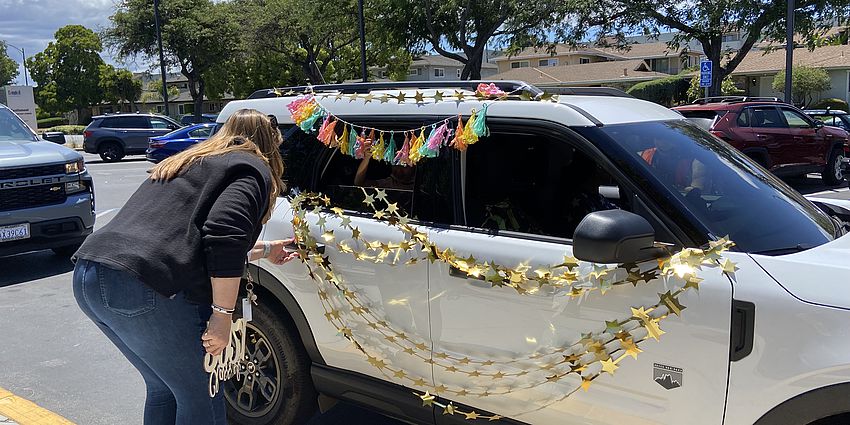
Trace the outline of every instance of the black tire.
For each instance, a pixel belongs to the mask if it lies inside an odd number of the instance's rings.
[[[52,248],[51,249],[56,255],[70,259],[70,258],[79,248],[82,244],[76,244],[72,245],[64,246],[60,247]]]
[[[844,155],[843,151],[839,149],[835,149],[830,154],[826,165],[821,174],[823,183],[826,185],[832,186],[840,184],[844,180],[843,165],[843,161]]]
[[[260,377],[252,382],[243,373],[224,384],[222,390],[227,401],[227,413],[232,425],[294,425],[306,423],[317,411],[317,394],[312,382],[310,371],[311,362],[292,323],[283,319],[268,306],[261,302],[253,307],[253,320],[248,323],[246,354]],[[260,387],[260,382],[274,383],[274,390],[267,384],[264,392]],[[239,398],[240,390],[246,391]],[[249,398],[247,388],[251,389]]]
[[[121,160],[124,156],[124,150],[120,144],[116,142],[102,142],[98,147],[98,153],[104,162],[116,162]]]

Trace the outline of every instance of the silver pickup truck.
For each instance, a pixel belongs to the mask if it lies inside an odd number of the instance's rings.
[[[82,155],[73,150],[39,138],[13,111],[0,103],[0,257],[34,250],[51,249],[58,255],[70,257],[88,235],[92,233],[95,220],[93,182],[85,167]]]

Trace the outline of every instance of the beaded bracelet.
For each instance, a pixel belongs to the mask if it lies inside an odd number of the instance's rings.
[[[234,313],[236,308],[232,309],[227,309],[217,305],[213,303],[211,306],[212,310],[219,313],[230,315]]]

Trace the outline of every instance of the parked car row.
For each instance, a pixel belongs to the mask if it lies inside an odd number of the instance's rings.
[[[782,102],[769,100],[751,100],[739,97],[727,98],[708,98],[691,104],[673,108],[687,118],[691,118],[712,134],[730,144],[778,176],[804,175],[810,173],[820,173],[825,184],[836,185],[844,180],[845,158],[850,157],[848,132],[839,125],[825,125],[826,120],[832,123],[842,122],[843,116],[825,111],[811,111],[811,116],[791,105]]]

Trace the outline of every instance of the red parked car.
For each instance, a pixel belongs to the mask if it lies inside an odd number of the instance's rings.
[[[834,186],[844,180],[844,158],[850,157],[848,132],[839,128],[826,126],[818,120],[813,119],[794,106],[775,100],[764,100],[742,97],[702,98],[691,104],[674,108],[685,116],[702,122],[712,134],[735,147],[775,174],[780,176],[803,175],[814,172],[820,173],[825,184]]]

